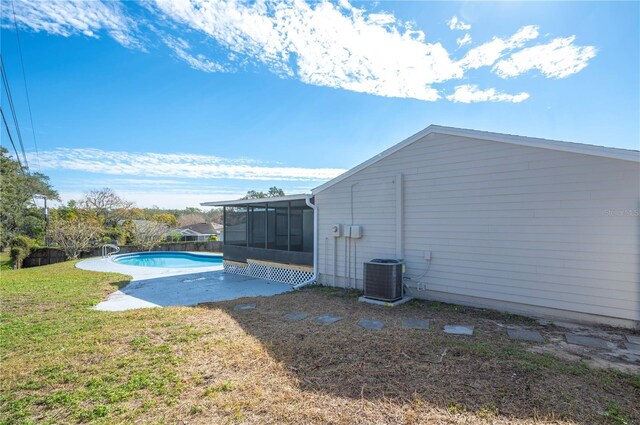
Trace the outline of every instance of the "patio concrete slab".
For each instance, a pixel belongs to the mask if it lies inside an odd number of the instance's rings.
[[[314,320],[319,323],[325,325],[329,325],[334,323],[343,319],[342,317],[328,314],[324,315],[322,315],[315,318]]]
[[[518,329],[508,329],[507,332],[508,336],[512,339],[525,341],[536,342],[544,342],[544,338],[539,332],[534,330]]]
[[[359,326],[365,329],[370,330],[380,330],[384,328],[384,322],[379,320],[375,320],[363,319],[357,322]]]
[[[634,344],[639,344],[640,346],[640,336],[628,335],[626,335],[626,338],[628,342]]]
[[[256,305],[255,303],[252,303],[248,304],[239,304],[234,306],[233,309],[235,311],[239,311],[252,310],[256,309]]]
[[[472,326],[450,325],[446,325],[444,328],[444,332],[448,334],[457,335],[473,335],[474,327]]]
[[[293,313],[289,313],[284,316],[284,319],[290,321],[299,321],[304,319],[308,317],[310,313],[302,312],[291,312]]]
[[[565,336],[567,342],[571,344],[580,345],[595,348],[609,349],[614,347],[613,344],[603,339],[586,336],[569,333],[566,333]]]
[[[402,328],[407,329],[417,329],[424,330],[429,329],[429,320],[418,319],[404,318],[402,321]]]
[[[130,283],[123,288],[113,293],[104,301],[97,304],[94,309],[105,311],[120,311],[141,308],[176,306],[191,306],[206,302],[213,302],[231,300],[246,297],[269,296],[288,292],[293,290],[291,285],[269,281],[252,277],[226,273],[218,266],[193,269],[170,269],[147,267],[126,266],[107,259],[95,258],[79,262],[76,267],[86,270],[120,273],[134,277]]]

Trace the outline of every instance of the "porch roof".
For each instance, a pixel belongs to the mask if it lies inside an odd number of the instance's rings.
[[[202,206],[219,206],[242,207],[250,206],[259,207],[264,207],[268,204],[275,207],[279,204],[284,205],[292,201],[304,201],[308,198],[314,196],[310,194],[293,194],[279,197],[273,197],[249,199],[243,199],[224,201],[218,201],[206,202],[199,204]]]

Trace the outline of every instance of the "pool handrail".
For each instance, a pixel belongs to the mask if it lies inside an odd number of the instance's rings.
[[[102,246],[101,255],[102,253],[102,258],[107,258],[114,254],[116,254],[120,251],[120,247],[114,244],[105,244]],[[110,252],[109,249],[113,249]]]

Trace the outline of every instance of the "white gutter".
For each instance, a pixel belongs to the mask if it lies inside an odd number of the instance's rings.
[[[313,223],[314,240],[313,253],[313,276],[309,279],[305,281],[294,286],[293,289],[296,290],[314,283],[317,279],[318,271],[318,215],[317,206],[311,202],[311,197],[314,195],[311,195],[305,198],[306,205],[313,209],[314,218]]]

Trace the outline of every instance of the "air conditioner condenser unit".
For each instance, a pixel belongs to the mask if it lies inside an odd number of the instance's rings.
[[[395,259],[374,259],[364,263],[364,296],[368,298],[390,302],[403,298],[403,262]]]

